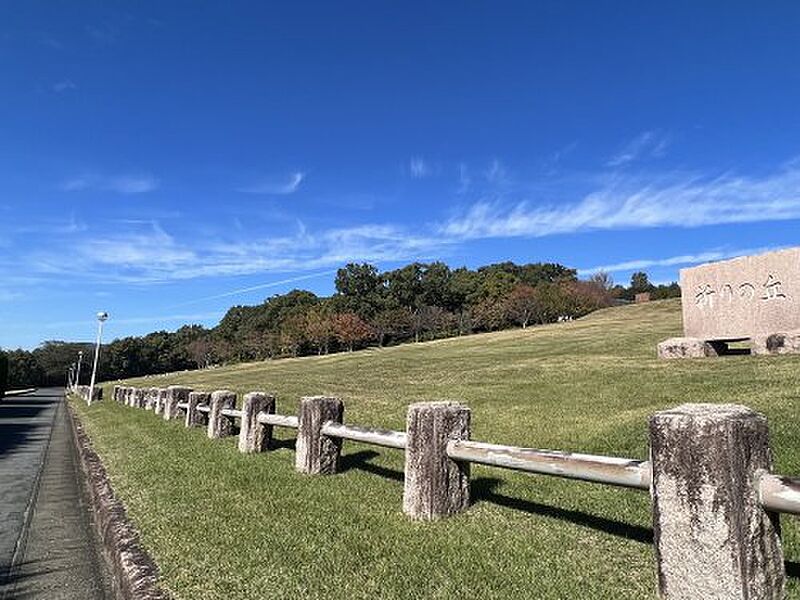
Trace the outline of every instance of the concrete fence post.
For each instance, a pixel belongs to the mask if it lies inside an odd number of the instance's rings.
[[[785,574],[777,515],[764,510],[759,501],[757,481],[760,475],[771,468],[767,421],[763,415],[739,405],[687,404],[655,414],[650,421],[654,534],[661,598],[672,600],[684,599],[777,600],[784,598]]]
[[[112,397],[115,402],[119,402],[120,396],[120,391],[121,387],[118,385],[114,385],[113,388],[113,392]]]
[[[233,419],[222,415],[222,409],[227,408],[231,409],[235,408],[236,400],[236,393],[228,390],[218,390],[211,393],[211,399],[207,433],[209,438],[214,439],[225,437],[232,435],[233,427]]]
[[[458,463],[447,456],[446,448],[448,441],[469,439],[470,429],[470,409],[462,404],[451,402],[424,402],[410,405],[407,414],[407,444],[406,448],[403,505],[403,512],[414,519],[429,520],[440,518],[465,510],[469,505],[469,463]]]
[[[192,392],[192,388],[177,386],[169,386],[167,389],[166,399],[163,408],[163,416],[164,420],[171,420],[180,417],[182,411],[176,406],[180,403],[187,402],[188,400],[189,393]]]
[[[123,401],[124,405],[128,406],[132,406],[133,392],[134,388],[129,386],[124,388],[123,395]]]
[[[187,407],[185,418],[185,427],[200,427],[207,426],[208,420],[207,413],[198,411],[197,407],[201,405],[210,406],[211,394],[206,392],[192,392],[188,394]]]
[[[243,401],[241,423],[239,438],[239,450],[243,453],[251,453],[262,452],[268,449],[272,436],[272,426],[260,424],[257,420],[257,415],[262,411],[273,415],[275,411],[275,396],[261,392],[252,392],[245,395]]]
[[[155,410],[159,392],[159,388],[155,387],[148,388],[146,399],[146,403],[145,408],[148,410]]]
[[[332,474],[337,473],[342,442],[340,438],[331,438],[322,434],[322,427],[326,422],[331,421],[341,423],[343,418],[344,406],[340,398],[316,396],[301,398],[298,418],[298,429],[296,445],[296,470],[301,473],[312,474]]]
[[[142,388],[136,388],[134,392],[134,407],[139,408],[144,408],[145,404],[145,398],[146,390]]]
[[[168,394],[168,390],[165,388],[159,388],[158,396],[156,401],[155,408],[154,412],[159,415],[163,415],[164,408]]]

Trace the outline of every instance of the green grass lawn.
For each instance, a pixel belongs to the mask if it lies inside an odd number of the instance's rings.
[[[436,523],[413,523],[401,514],[403,453],[345,442],[342,473],[324,478],[295,474],[289,439],[273,452],[246,456],[238,453],[234,438],[211,442],[202,431],[159,419],[152,413],[105,402],[90,407],[77,403],[83,421],[150,553],[160,566],[164,586],[178,598],[398,598],[653,598],[656,586],[649,497],[643,492],[478,467],[472,473],[474,506],[464,514]],[[770,420],[777,470],[800,475],[800,357],[732,357],[687,361],[660,361],[655,358],[656,342],[681,333],[680,302],[666,301],[605,310],[571,323],[339,355],[250,364],[129,381],[142,387],[187,384],[201,390],[276,391],[279,413],[294,414],[300,395],[336,394],[345,401],[346,422],[403,430],[407,404],[422,400],[456,399],[471,406],[473,440],[646,459],[648,415],[683,402],[736,402],[764,412]],[[790,572],[790,598],[800,598],[800,520],[783,516],[784,546]]]

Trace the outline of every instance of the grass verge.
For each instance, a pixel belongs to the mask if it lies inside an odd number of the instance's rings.
[[[343,473],[330,477],[307,477],[294,473],[291,440],[285,439],[274,452],[246,457],[237,452],[234,439],[208,441],[202,431],[159,419],[153,414],[106,402],[77,408],[121,498],[142,535],[143,542],[161,568],[164,586],[178,598],[489,598],[653,598],[656,587],[648,497],[646,493],[478,467],[472,473],[474,506],[466,513],[436,524],[409,522],[401,513],[403,453],[346,442]],[[777,470],[787,474],[800,474],[799,357],[734,357],[689,361],[657,361],[655,343],[680,332],[680,302],[666,301],[601,311],[572,323],[318,358],[301,358],[129,381],[133,385],[187,384],[199,389],[266,390],[278,393],[278,413],[294,413],[300,395],[331,394],[344,398],[346,422],[403,430],[406,405],[419,400],[458,399],[472,406],[473,440],[644,458],[647,451],[646,422],[652,412],[684,402],[737,402],[764,412],[770,421]],[[797,519],[783,517],[784,543],[790,574],[790,598],[800,598],[800,527]]]

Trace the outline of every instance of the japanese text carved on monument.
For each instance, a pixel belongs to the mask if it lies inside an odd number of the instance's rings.
[[[759,288],[747,281],[738,284],[724,283],[718,289],[709,282],[696,287],[695,300],[696,305],[702,309],[714,309],[715,303],[732,303],[736,301],[765,301],[786,300],[787,296],[782,290],[782,284],[780,278],[770,272],[764,282]],[[758,294],[756,289],[760,290]]]
[[[800,247],[770,253],[733,259],[681,270],[681,285],[683,297],[684,336],[706,340],[725,340],[751,338],[756,335],[800,330]]]

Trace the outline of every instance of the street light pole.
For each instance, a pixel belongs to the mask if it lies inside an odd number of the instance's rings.
[[[73,392],[80,383],[80,375],[83,356],[83,351],[78,351],[78,358],[77,369],[73,384]]]
[[[96,345],[91,379],[87,401],[87,405],[91,405],[93,398],[93,393],[96,379],[96,375],[99,357],[103,324],[108,318],[108,313],[104,312],[97,313],[98,325],[98,329]]]

